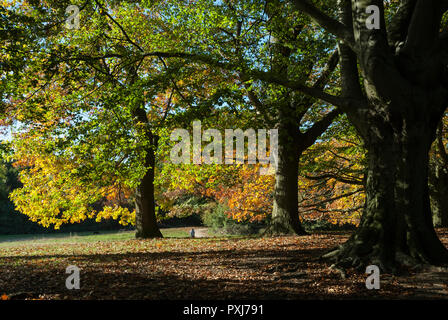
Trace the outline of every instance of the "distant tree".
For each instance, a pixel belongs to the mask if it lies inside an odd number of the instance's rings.
[[[446,146],[447,142],[446,138],[447,136],[447,125],[446,127],[447,117],[445,116],[439,125],[437,132],[437,136],[430,154],[429,188],[434,227],[448,227],[448,196],[447,198],[448,190],[448,154]]]
[[[120,218],[122,223],[136,222],[137,238],[162,237],[157,225],[154,195],[154,181],[159,130],[178,112],[190,122],[192,114],[180,112],[186,109],[201,109],[201,100],[212,100],[221,87],[216,79],[222,80],[222,74],[213,73],[191,64],[172,60],[168,62],[158,56],[141,56],[164,41],[162,34],[171,26],[157,15],[145,14],[142,7],[133,2],[107,3],[103,1],[79,3],[83,20],[79,30],[65,30],[65,7],[63,3],[38,3],[30,1],[13,10],[30,18],[48,32],[39,35],[40,46],[31,51],[23,68],[16,72],[24,80],[11,85],[13,94],[6,100],[8,124],[20,124],[20,131],[15,137],[16,159],[28,166],[20,175],[25,186],[12,195],[18,209],[46,226],[77,222],[96,215],[97,219],[111,217]],[[125,208],[119,206],[105,207],[99,214],[91,205],[111,193],[119,194],[118,190],[133,189],[132,196],[135,203],[135,215]],[[145,4],[153,10],[167,10],[167,3]],[[21,25],[30,34],[34,28],[25,20]],[[147,31],[143,34],[139,31],[144,25]],[[22,49],[15,57],[27,51]],[[48,24],[48,20],[57,22]]]

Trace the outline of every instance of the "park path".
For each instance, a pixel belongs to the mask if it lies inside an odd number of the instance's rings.
[[[205,238],[209,237],[208,231],[209,229],[205,227],[201,227],[195,228],[193,226],[193,228],[195,232],[195,237],[198,238]]]

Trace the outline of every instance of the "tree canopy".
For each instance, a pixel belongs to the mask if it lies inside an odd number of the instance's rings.
[[[440,212],[448,209],[440,195],[445,187],[447,160],[444,117],[447,97],[446,22],[447,1],[423,0],[390,1],[368,0],[311,1],[307,0],[195,1],[10,1],[1,6],[1,83],[2,125],[14,127],[11,159],[20,170],[21,187],[10,194],[18,210],[47,227],[78,222],[88,218],[114,218],[125,224],[135,224],[139,238],[161,237],[156,221],[169,214],[190,212],[186,203],[206,211],[218,207],[237,222],[266,221],[266,234],[307,234],[302,224],[306,220],[325,219],[333,223],[349,223],[359,226],[348,241],[324,256],[338,268],[354,267],[361,269],[372,263],[392,272],[407,264],[448,264],[448,252],[436,235],[433,223],[445,223]],[[260,164],[246,163],[233,166],[222,164],[173,164],[169,155],[174,143],[169,135],[176,127],[189,128],[199,118],[205,129],[214,128],[221,132],[229,128],[263,128],[278,130],[278,154],[275,176],[259,175]],[[79,7],[79,26],[66,27],[68,4]]]

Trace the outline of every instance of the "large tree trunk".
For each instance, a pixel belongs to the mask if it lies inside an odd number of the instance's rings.
[[[302,226],[299,218],[298,205],[298,160],[290,153],[284,153],[280,151],[282,147],[279,147],[279,154],[278,169],[276,173],[276,179],[274,191],[274,198],[272,216],[268,230],[270,234],[293,234],[302,235],[306,233]]]
[[[445,228],[448,227],[448,171],[446,167],[435,158],[431,163],[429,177],[429,186],[431,203],[431,207],[433,215],[433,223],[435,227],[441,227]]]
[[[278,153],[277,169],[275,175],[274,197],[272,214],[270,223],[265,233],[272,235],[293,234],[302,235],[306,233],[302,226],[299,218],[298,205],[298,173],[299,159],[297,138],[299,133],[298,125],[292,116],[284,113],[285,108],[281,108],[279,115],[279,122]]]
[[[149,143],[146,149],[145,162],[145,166],[147,170],[136,190],[135,196],[136,232],[136,238],[152,238],[163,237],[158,227],[156,218],[154,192],[155,153],[154,151],[157,147],[157,137],[153,135],[153,134],[148,126],[149,125],[145,110],[142,108],[136,108],[133,113],[136,122],[145,124],[145,137]]]
[[[155,209],[154,188],[155,156],[155,150],[157,149],[158,141],[157,136],[152,132],[146,111],[144,107],[145,103],[143,96],[138,96],[131,110],[134,122],[138,130],[143,130],[143,138],[147,143],[145,158],[144,163],[146,171],[135,191],[135,206],[136,238],[156,238],[163,237],[158,227],[157,222]],[[127,69],[129,86],[133,86],[137,77],[137,67],[128,64]]]
[[[433,223],[435,227],[448,227],[448,156],[444,142],[443,121],[440,121],[437,133],[437,139],[431,154],[429,176],[429,188],[431,203],[431,207],[433,215]]]
[[[152,149],[147,151],[146,160],[147,172],[136,189],[135,200],[136,222],[136,238],[150,238],[163,237],[157,225],[155,210],[154,189],[154,152]]]
[[[342,0],[341,5],[341,22],[353,29],[353,43],[341,42],[341,63],[342,95],[350,101],[343,108],[363,139],[368,153],[368,169],[366,187],[366,201],[364,213],[358,228],[348,241],[337,249],[324,256],[334,260],[336,267],[355,267],[362,271],[368,265],[375,264],[385,271],[398,271],[402,265],[416,266],[424,264],[440,265],[448,263],[448,251],[438,238],[432,223],[428,182],[429,151],[448,100],[448,92],[446,88],[446,64],[438,51],[440,23],[443,12],[440,1],[409,1],[400,9],[389,28],[366,28],[367,7],[373,4],[383,8],[382,1]],[[358,64],[362,73],[364,88],[359,85]],[[382,14],[380,25],[384,26],[386,22]]]
[[[336,266],[345,267],[354,267],[362,270],[367,265],[374,264],[387,271],[398,271],[397,267],[404,265],[412,265],[431,264],[438,265],[448,263],[448,252],[438,238],[432,224],[428,184],[429,150],[434,139],[437,124],[428,117],[422,116],[409,117],[403,116],[401,121],[382,115],[369,120],[369,127],[365,141],[368,152],[368,171],[366,187],[366,201],[365,210],[359,227],[349,240],[338,249],[325,256],[335,258]]]

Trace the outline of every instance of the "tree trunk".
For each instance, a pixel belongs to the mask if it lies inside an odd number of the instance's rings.
[[[431,207],[433,215],[433,223],[435,227],[441,227],[445,228],[448,227],[448,171],[436,158],[431,163],[429,177],[429,186],[431,203]]]
[[[293,117],[286,115],[280,110],[279,116],[278,159],[275,177],[274,198],[271,220],[265,233],[272,235],[293,234],[302,235],[307,234],[300,223],[298,208],[298,172],[299,160],[297,138],[299,133],[299,129]]]
[[[437,130],[437,136],[436,143],[434,143],[434,147],[431,153],[429,177],[429,186],[431,203],[431,207],[433,214],[433,223],[435,227],[448,227],[448,156],[444,142],[444,123],[442,119]]]
[[[354,267],[360,270],[369,264],[378,265],[382,270],[396,272],[399,266],[405,265],[412,266],[427,264],[438,265],[448,263],[448,252],[437,236],[433,227],[432,222],[429,196],[428,179],[429,150],[434,139],[437,125],[427,117],[400,117],[402,121],[382,115],[368,121],[369,127],[365,141],[368,152],[368,168],[366,188],[366,201],[365,210],[358,228],[348,241],[336,250],[324,256],[335,260],[337,267]]]
[[[136,238],[150,238],[163,237],[157,225],[155,210],[154,189],[154,173],[155,157],[153,148],[148,148],[145,161],[145,166],[148,168],[145,175],[136,189],[135,199],[136,221]]]
[[[154,187],[155,153],[158,142],[156,136],[154,136],[150,128],[145,109],[138,106],[133,112],[136,123],[145,124],[144,130],[144,136],[148,143],[148,147],[146,147],[145,164],[144,164],[147,170],[139,185],[136,189],[135,200],[136,224],[136,238],[152,238],[163,237],[158,227],[157,223],[155,210]]]

